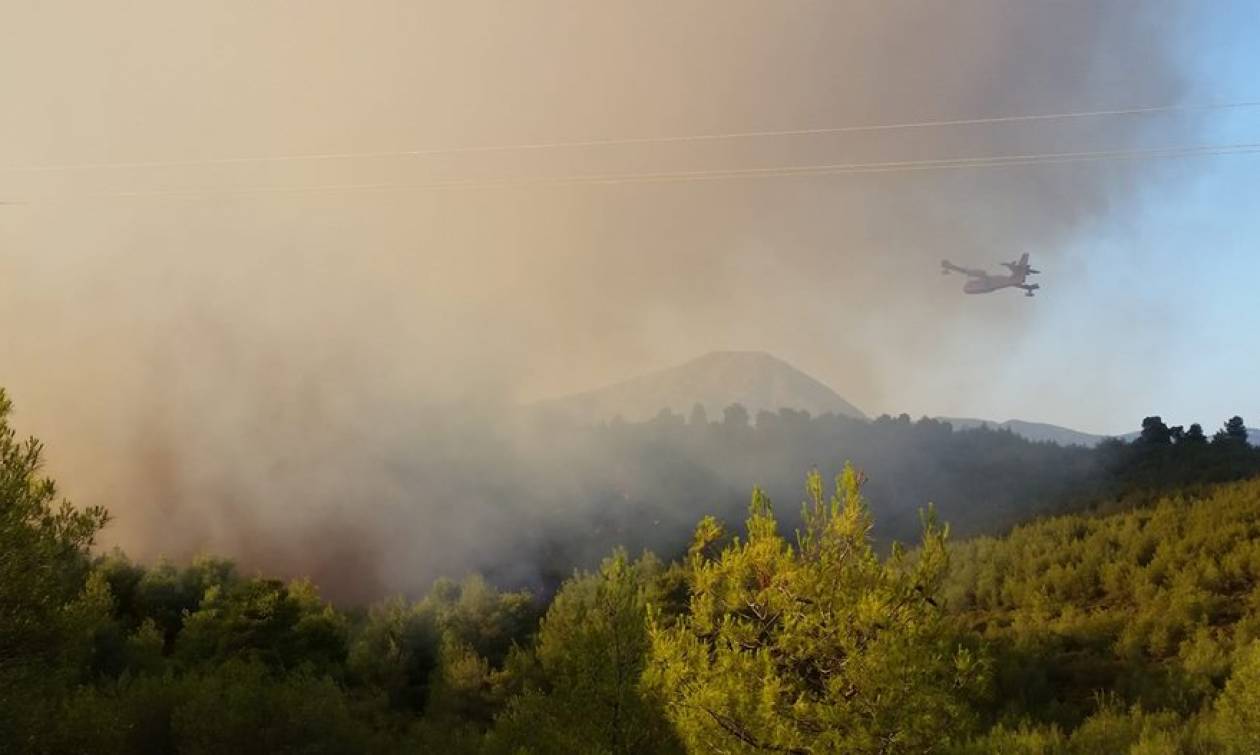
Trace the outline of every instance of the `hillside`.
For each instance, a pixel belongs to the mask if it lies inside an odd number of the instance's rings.
[[[1071,730],[1090,716],[1106,718],[1128,710],[1165,711],[1167,734],[1182,746],[1158,752],[1221,751],[1190,749],[1188,718],[1203,716],[1260,634],[1260,478],[1217,486],[1193,495],[1170,491],[1155,504],[1105,516],[1060,516],[1020,526],[1003,538],[983,537],[955,544],[945,594],[948,606],[992,648],[999,668],[996,715],[1013,721],[1031,715],[1048,726],[1039,733],[1045,743],[1062,740],[1055,730]],[[986,744],[994,752],[1014,739],[1001,734]],[[1110,700],[1099,699],[1099,690],[1109,691]]]
[[[741,404],[753,415],[760,411],[775,412],[782,408],[801,410],[815,416],[829,413],[865,419],[864,413],[826,385],[771,354],[751,351],[715,351],[674,367],[651,373],[603,388],[541,402],[537,406],[581,422],[607,421],[617,416],[629,421],[647,420],[665,409],[687,415],[696,404],[703,405],[710,418],[721,417],[724,409],[732,404]]]
[[[40,444],[20,444],[7,424],[8,403],[0,391],[0,595],[0,739],[30,753],[239,752],[641,753],[842,752],[858,755],[1055,755],[1213,753],[1229,755],[1260,752],[1260,453],[1237,442],[1063,448],[984,429],[955,433],[938,421],[773,415],[762,422],[684,423],[678,416],[587,428],[588,440],[605,436],[610,457],[671,466],[688,444],[714,434],[724,441],[711,451],[740,471],[791,434],[819,439],[846,423],[863,435],[857,447],[897,445],[901,465],[869,478],[849,465],[831,486],[816,469],[808,474],[797,527],[756,488],[723,524],[671,495],[654,496],[661,508],[620,507],[630,523],[695,533],[685,559],[667,562],[620,539],[595,571],[568,570],[555,591],[505,591],[474,574],[458,582],[439,578],[424,593],[342,610],[321,598],[315,583],[254,576],[217,557],[148,564],[90,548],[108,513],[58,503],[54,484],[40,478]],[[1102,455],[1105,469],[1132,467],[1160,490],[1160,500],[1113,513],[1054,517],[951,546],[945,527],[967,509],[944,507],[918,521],[919,546],[911,553],[872,541],[877,515],[864,496],[881,482],[902,485],[936,447],[945,465],[917,482],[950,487],[949,470],[979,483],[990,477],[1040,489],[1027,464],[1035,456],[1060,477],[1066,461]],[[1206,466],[1250,470],[1251,482],[1186,488],[1169,474]],[[647,451],[634,436],[638,430],[684,442]],[[517,532],[531,524],[499,513],[495,528]],[[1093,484],[1095,512],[1116,505],[1116,499]],[[570,531],[564,542],[600,540],[591,526]],[[606,499],[599,513],[616,517],[617,500]],[[973,503],[991,499],[981,487],[967,493]],[[675,482],[693,477],[687,468],[673,468]]]

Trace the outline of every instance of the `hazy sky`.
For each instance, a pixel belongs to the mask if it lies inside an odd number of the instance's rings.
[[[0,0],[0,199],[24,203],[0,207],[0,381],[19,403],[21,428],[46,437],[60,466],[91,468],[105,495],[130,496],[135,475],[155,476],[162,455],[183,481],[214,477],[262,444],[290,464],[319,463],[348,440],[345,430],[456,397],[508,402],[584,389],[722,348],[768,350],[826,382],[865,411],[1041,420],[1097,432],[1127,432],[1147,413],[1213,425],[1234,412],[1259,420],[1260,155],[727,180],[396,190],[437,181],[685,171],[1260,142],[1260,108],[802,136],[309,160],[234,160],[817,128],[1260,99],[1260,5],[1249,3],[994,0],[503,2],[76,2]],[[1042,273],[1040,296],[963,297],[960,278],[938,275],[939,259],[989,267],[1027,250]]]

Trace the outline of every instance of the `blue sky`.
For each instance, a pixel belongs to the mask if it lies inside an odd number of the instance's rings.
[[[1042,257],[1043,286],[1029,332],[1014,347],[990,391],[952,409],[1002,419],[1014,416],[1058,423],[1100,433],[1128,432],[1145,414],[1160,413],[1172,423],[1201,422],[1210,429],[1235,412],[1260,425],[1260,154],[1170,159],[1140,191],[1138,212],[1100,218],[1072,241],[1070,247]],[[1188,27],[1178,53],[1189,80],[1183,100],[1188,103],[1235,102],[1260,98],[1260,3],[1202,3],[1201,27]],[[1181,120],[1194,124],[1197,135],[1166,138],[1162,143],[1222,144],[1260,142],[1260,107],[1190,115]],[[1100,394],[1109,408],[1100,411]],[[1158,132],[1149,141],[1161,144]]]

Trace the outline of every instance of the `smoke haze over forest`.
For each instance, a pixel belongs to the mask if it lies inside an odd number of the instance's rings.
[[[1170,179],[1193,184],[1214,170],[1212,162],[1140,160],[1005,168],[685,182],[394,190],[408,184],[1133,149],[1204,142],[1203,114],[1099,118],[805,136],[347,158],[334,155],[915,122],[1229,100],[1222,82],[1203,83],[1184,57],[1216,21],[1193,2],[823,2],[381,3],[349,15],[339,2],[90,5],[53,2],[13,4],[0,37],[0,201],[0,250],[0,381],[17,403],[16,426],[47,441],[53,473],[78,503],[108,505],[116,518],[103,539],[143,558],[209,549],[269,568],[375,573],[381,590],[415,589],[439,574],[513,559],[517,533],[504,531],[502,513],[545,502],[586,501],[585,479],[564,470],[601,467],[579,435],[548,435],[516,414],[519,404],[594,388],[717,349],[766,350],[819,379],[868,413],[1018,417],[1102,432],[1127,432],[1144,413],[1178,411],[1206,423],[1250,408],[1240,382],[1186,398],[1171,375],[1201,351],[1187,334],[1204,323],[1162,308],[1177,295],[1177,255],[1145,256],[1143,224]],[[1043,297],[964,298],[935,272],[940,258],[990,267],[1028,251],[1045,275]],[[1243,281],[1253,260],[1221,246],[1220,279]],[[1209,363],[1204,372],[1244,374],[1235,364]]]

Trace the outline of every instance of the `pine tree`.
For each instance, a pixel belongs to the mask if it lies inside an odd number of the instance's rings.
[[[738,403],[734,403],[723,409],[723,425],[729,428],[744,428],[748,426],[750,422],[750,415],[747,409],[742,405]]]
[[[1140,439],[1142,443],[1153,445],[1168,445],[1171,441],[1171,434],[1169,429],[1160,416],[1151,416],[1143,419]]]
[[[1224,426],[1224,431],[1228,439],[1235,442],[1242,443],[1247,443],[1248,433],[1243,417],[1238,416],[1234,416],[1227,421]]]
[[[519,746],[538,753],[565,752],[616,755],[682,752],[658,702],[641,689],[641,679],[651,645],[645,617],[649,600],[660,600],[659,579],[663,567],[650,555],[632,563],[621,550],[605,561],[597,574],[579,574],[562,586],[543,620],[531,660],[534,668],[526,690],[512,701],[508,711],[500,720],[491,742],[495,749],[514,753]]]
[[[59,501],[53,481],[40,476],[43,446],[33,438],[21,442],[8,421],[12,403],[0,388],[0,743],[24,742],[27,750],[39,751],[55,740],[60,723],[52,706],[64,692],[63,683],[72,683],[86,673],[94,628],[108,615],[109,587],[101,578],[88,595],[88,548],[109,517],[102,508],[75,509],[68,501]]]
[[[947,565],[946,532],[926,517],[921,548],[912,559],[897,547],[885,562],[874,553],[869,535],[872,524],[855,470],[847,466],[828,501],[818,472],[808,477],[803,531],[794,547],[779,534],[769,501],[759,489],[753,492],[746,537],[717,550],[724,531],[710,518],[699,526],[687,559],[692,593],[689,610],[671,627],[654,618],[652,629],[653,659],[645,678],[667,701],[669,715],[689,747],[697,751],[894,753],[924,752],[937,747],[950,732],[963,734],[970,724],[965,695],[982,683],[983,668],[969,652],[957,646],[936,599]]]

